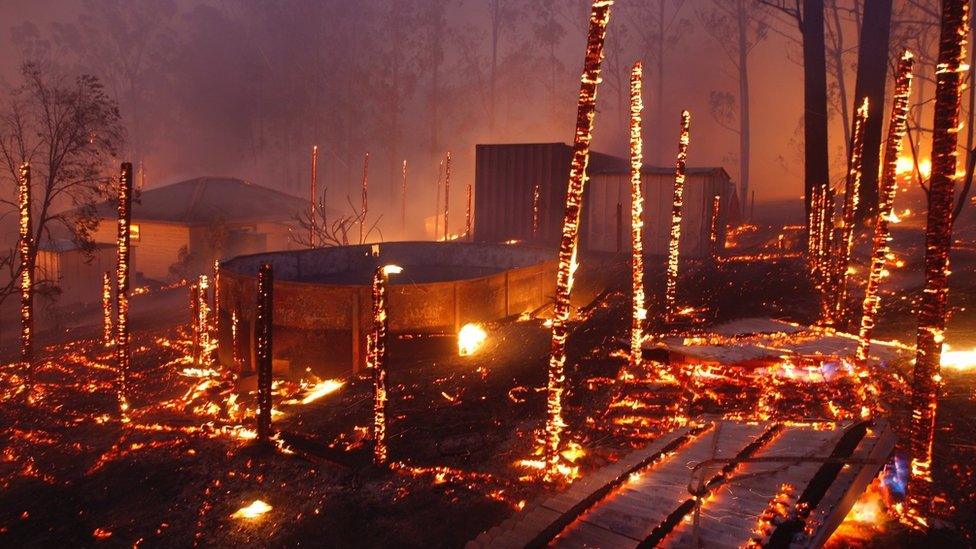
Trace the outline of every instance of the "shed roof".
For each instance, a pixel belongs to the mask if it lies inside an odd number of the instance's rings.
[[[132,219],[162,221],[189,225],[208,224],[217,218],[229,222],[283,221],[292,219],[307,208],[308,201],[288,194],[239,179],[223,177],[201,177],[143,191],[138,201],[133,204]],[[96,207],[100,218],[113,218],[117,216],[116,200],[99,203]]]

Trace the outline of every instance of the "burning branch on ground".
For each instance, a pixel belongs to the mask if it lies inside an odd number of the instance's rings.
[[[116,317],[115,321],[116,331],[115,343],[116,347],[116,363],[119,377],[118,400],[123,421],[127,421],[130,373],[130,360],[128,310],[128,297],[130,278],[129,270],[130,264],[130,236],[132,177],[132,163],[122,163],[119,182],[117,255],[116,276]]]
[[[932,154],[932,172],[928,195],[928,212],[926,230],[925,283],[918,314],[917,353],[912,385],[912,429],[910,445],[913,478],[916,482],[909,492],[910,507],[920,513],[931,506],[931,471],[932,449],[940,375],[940,362],[948,309],[949,252],[952,244],[952,210],[957,161],[960,103],[964,74],[971,69],[965,62],[965,45],[970,32],[969,2],[965,0],[943,0],[933,135]]]
[[[885,266],[889,252],[890,229],[889,225],[893,210],[893,204],[897,186],[897,161],[901,151],[902,141],[907,129],[907,119],[909,112],[909,101],[914,60],[912,54],[906,50],[903,54],[898,66],[891,115],[886,143],[879,199],[878,214],[873,235],[871,256],[859,330],[859,342],[854,361],[862,367],[867,363],[870,347],[870,341],[877,318],[880,305],[880,285],[886,274]]]
[[[690,115],[689,111],[683,111],[681,115],[680,133],[675,175],[671,224],[668,247],[668,256],[665,293],[665,314],[666,322],[670,323],[675,321],[677,317],[677,307],[676,300],[679,259],[679,247],[683,209],[683,198],[686,169],[687,152],[689,143]]]
[[[558,473],[560,440],[564,424],[562,413],[562,398],[565,382],[564,370],[566,358],[566,342],[570,312],[570,298],[573,281],[573,268],[577,254],[578,233],[594,118],[596,113],[596,95],[599,83],[604,41],[612,0],[594,0],[592,4],[587,43],[587,49],[581,81],[573,153],[567,192],[565,213],[558,256],[558,266],[552,324],[552,336],[547,385],[547,418],[545,428],[545,479],[552,481]]]
[[[632,310],[631,343],[629,365],[633,372],[641,365],[642,354],[643,332],[642,325],[646,317],[644,288],[643,279],[644,275],[643,256],[643,200],[641,174],[642,162],[642,132],[641,128],[643,104],[641,94],[643,77],[641,64],[638,60],[634,65],[631,73],[630,90],[630,151],[632,263],[631,267],[632,281]]]

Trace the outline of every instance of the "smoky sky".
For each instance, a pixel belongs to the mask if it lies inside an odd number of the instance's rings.
[[[201,175],[230,175],[300,195],[306,193],[311,145],[320,146],[320,185],[326,187],[329,205],[344,208],[363,178],[363,154],[370,152],[369,179],[376,206],[394,214],[402,159],[408,160],[409,210],[414,222],[434,213],[433,192],[438,163],[448,150],[453,154],[452,183],[461,188],[473,179],[475,143],[572,142],[589,3],[573,0],[496,1],[492,0],[224,1],[120,0],[6,0],[0,3],[0,76],[6,89],[17,84],[20,63],[41,56],[56,70],[95,74],[118,100],[129,136],[124,155],[145,168],[149,188]],[[673,165],[681,109],[692,111],[690,166],[723,166],[738,183],[739,136],[734,124],[716,112],[716,98],[738,98],[740,73],[722,40],[707,28],[713,0],[617,0],[609,26],[593,148],[604,153],[626,155],[627,76],[634,60],[645,62],[645,161],[656,165]],[[795,29],[780,17],[766,14],[763,32],[748,56],[751,159],[750,185],[761,201],[799,198],[802,193],[802,70]],[[843,177],[845,147],[842,120],[834,107],[831,114],[831,177]],[[667,27],[661,65],[651,25],[663,4]],[[855,50],[844,68],[847,87],[853,89]],[[855,26],[844,22],[847,42],[856,45]],[[463,209],[464,191],[453,192],[452,207]]]

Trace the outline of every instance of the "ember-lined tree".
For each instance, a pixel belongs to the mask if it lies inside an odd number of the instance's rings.
[[[749,197],[750,137],[750,113],[748,60],[752,49],[766,38],[769,29],[766,21],[768,13],[764,7],[750,0],[735,0],[731,2],[720,0],[713,0],[697,12],[703,28],[718,44],[738,79],[738,93],[734,95],[727,91],[711,91],[709,104],[711,115],[724,128],[739,135],[739,178],[741,197]]]
[[[25,161],[31,162],[33,243],[42,243],[56,235],[69,235],[84,249],[93,250],[92,232],[97,225],[94,208],[95,204],[108,196],[113,178],[110,161],[125,140],[117,103],[109,97],[98,79],[87,74],[72,78],[56,72],[47,73],[34,63],[26,63],[21,68],[22,84],[13,90],[0,109],[0,179],[4,190],[0,198],[0,205],[5,209],[17,208],[11,193],[16,189],[20,166]],[[32,246],[29,265],[21,266],[19,262],[6,260],[2,262],[16,268],[35,269],[37,246]],[[17,281],[15,276],[0,291],[0,302],[16,290]]]

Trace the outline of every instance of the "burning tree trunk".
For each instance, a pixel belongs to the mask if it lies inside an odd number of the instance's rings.
[[[451,153],[448,151],[446,158],[445,172],[444,213],[444,240],[446,241],[450,239],[449,226],[448,228],[450,201],[449,202],[450,193],[451,165]]]
[[[199,366],[200,358],[200,339],[201,339],[199,319],[199,307],[200,303],[199,294],[199,286],[197,283],[189,284],[189,302],[190,316],[191,338],[191,345],[192,359],[194,366]]]
[[[679,259],[679,247],[683,206],[683,196],[686,171],[686,163],[689,141],[690,115],[689,111],[683,111],[681,117],[681,125],[677,159],[676,164],[671,226],[668,248],[668,257],[665,294],[665,312],[666,322],[670,323],[675,321],[677,315],[676,296]]]
[[[567,328],[570,312],[570,299],[578,239],[578,232],[594,117],[596,113],[596,94],[600,80],[600,72],[606,28],[609,19],[612,0],[593,0],[590,18],[586,54],[581,81],[573,154],[568,185],[564,220],[558,255],[558,266],[552,324],[551,356],[548,369],[546,437],[545,441],[546,479],[551,481],[557,475],[561,434],[564,426],[561,407],[565,381],[564,374]]]
[[[373,316],[373,326],[371,342],[374,391],[374,413],[373,428],[374,450],[374,464],[383,466],[387,461],[388,455],[386,443],[387,387],[386,373],[388,334],[388,321],[386,299],[386,293],[390,275],[399,273],[403,269],[394,265],[387,265],[375,269],[372,286]]]
[[[641,93],[643,80],[641,63],[637,61],[631,71],[630,92],[630,147],[631,191],[632,283],[632,318],[630,358],[629,363],[631,370],[635,371],[641,364],[643,336],[642,325],[646,315],[643,278],[644,274],[642,237],[643,233],[643,201],[641,176],[642,160],[642,131],[641,126],[643,105]]]
[[[209,278],[205,275],[199,275],[197,286],[198,291],[197,294],[198,303],[196,309],[197,316],[194,320],[197,326],[196,331],[199,335],[198,342],[199,346],[198,350],[200,363],[202,364],[209,365],[211,357],[211,324],[210,320],[211,316],[211,309],[208,303],[209,295]]]
[[[33,380],[33,268],[34,262],[31,211],[31,171],[29,162],[23,162],[20,167],[18,186],[19,224],[19,236],[18,247],[20,264],[21,292],[21,330],[20,357],[28,390]]]
[[[912,393],[913,408],[911,441],[912,473],[921,486],[912,490],[911,501],[917,509],[930,503],[932,446],[938,393],[941,354],[947,314],[949,262],[952,229],[951,218],[956,168],[961,88],[964,75],[970,68],[964,64],[964,46],[969,34],[969,2],[965,0],[943,0],[932,150],[932,172],[928,197],[928,211],[926,232],[925,285],[918,316],[917,355],[913,374]]]
[[[466,205],[464,238],[467,240],[471,238],[472,210],[472,186],[469,182],[467,186]]]
[[[112,317],[112,293],[111,276],[109,270],[103,273],[102,297],[103,313],[103,345],[107,348],[112,346],[114,340],[113,331],[114,329]]]
[[[897,187],[896,164],[901,152],[902,142],[907,129],[912,71],[914,61],[911,52],[905,51],[898,66],[891,115],[885,148],[877,219],[873,236],[871,258],[862,310],[858,347],[855,358],[856,363],[861,366],[866,364],[870,347],[870,340],[874,327],[880,303],[879,287],[885,274],[885,265],[889,251],[888,243],[890,236],[889,222],[893,209],[893,203]]]
[[[714,195],[711,210],[709,236],[711,251],[713,255],[718,255],[718,227],[721,203],[721,195]]]
[[[849,151],[849,167],[845,183],[844,202],[842,213],[841,233],[833,269],[832,283],[834,294],[834,313],[836,318],[844,321],[847,297],[848,273],[854,241],[855,231],[855,215],[858,207],[860,182],[862,177],[863,139],[866,121],[869,115],[869,103],[866,97],[856,112]]]
[[[360,234],[358,239],[361,245],[364,241],[364,226],[368,209],[368,180],[369,152],[365,153],[364,162],[362,186],[361,197],[361,211],[359,223]]]
[[[258,275],[256,329],[257,344],[256,353],[258,404],[257,427],[258,440],[267,443],[272,433],[272,367],[273,345],[273,268],[271,264],[265,263],[260,268]]]
[[[533,190],[532,213],[532,234],[533,238],[538,237],[539,228],[540,200],[540,184],[536,183]]]
[[[312,147],[311,164],[310,189],[310,209],[309,218],[310,222],[309,233],[309,247],[314,249],[315,245],[316,226],[317,224],[316,218],[317,190],[317,158],[318,148],[317,145]]]
[[[119,376],[119,403],[122,416],[124,420],[128,409],[129,374],[130,360],[128,314],[128,303],[129,281],[131,200],[132,190],[132,163],[122,163],[119,184],[116,283],[116,335],[115,339],[116,351],[116,359]]]
[[[433,236],[434,240],[438,239],[440,223],[440,218],[441,214],[440,205],[441,178],[443,167],[443,160],[438,165],[437,176],[435,182],[435,204],[434,229]]]

